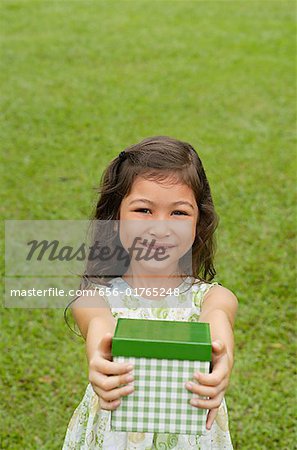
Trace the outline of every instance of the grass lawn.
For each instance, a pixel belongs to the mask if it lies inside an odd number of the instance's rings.
[[[297,441],[292,429],[296,423],[295,403],[296,311],[295,258],[296,201],[295,106],[295,1],[162,1],[155,0],[113,1],[1,1],[2,46],[1,51],[2,137],[3,162],[1,166],[2,194],[1,206],[3,219],[87,219],[97,197],[92,187],[97,186],[103,169],[110,160],[127,146],[149,136],[163,134],[190,142],[198,151],[209,179],[220,223],[217,233],[216,279],[235,293],[240,301],[235,332],[235,363],[226,399],[229,412],[229,426],[234,446],[237,450],[292,449]],[[74,410],[82,398],[88,379],[83,340],[71,333],[64,322],[62,309],[6,309],[1,310],[2,352],[1,377],[4,388],[1,418],[1,448],[16,450],[48,450],[61,449],[67,425]],[[1,269],[4,276],[4,256]]]

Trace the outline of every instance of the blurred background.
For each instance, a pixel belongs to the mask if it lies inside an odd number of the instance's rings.
[[[235,362],[226,400],[229,412],[229,426],[235,450],[292,449],[295,443],[293,428],[296,418],[295,362],[296,352],[295,328],[296,176],[295,130],[296,72],[296,3],[292,1],[223,1],[110,0],[106,1],[11,1],[1,0],[1,72],[2,120],[1,209],[3,219],[87,219],[97,199],[95,189],[107,163],[122,150],[148,136],[167,135],[191,143],[202,159],[211,187],[220,222],[217,232],[216,279],[238,296],[239,306],[235,329]],[[63,319],[63,309],[2,309],[1,343],[2,353],[1,376],[3,387],[0,447],[4,449],[60,449],[71,416],[82,397],[88,382],[88,373],[83,340],[70,331]],[[4,276],[4,255],[1,269]]]

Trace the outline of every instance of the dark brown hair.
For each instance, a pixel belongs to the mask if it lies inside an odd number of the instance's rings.
[[[214,256],[216,248],[216,241],[214,233],[219,223],[219,218],[215,211],[210,188],[201,160],[193,147],[188,143],[166,136],[154,136],[145,139],[138,143],[127,147],[124,152],[113,159],[102,174],[99,189],[95,188],[99,194],[99,198],[91,217],[91,221],[101,221],[118,220],[121,202],[125,196],[129,195],[135,178],[140,175],[144,178],[160,182],[170,177],[173,183],[183,183],[189,186],[194,194],[199,212],[196,228],[196,234],[191,251],[192,259],[191,264],[193,276],[200,282],[210,282],[216,274],[214,266]],[[107,274],[110,267],[96,267],[95,263],[87,262],[86,270],[82,277],[80,289],[85,289],[94,282],[100,284],[108,284],[108,278]],[[104,237],[102,242],[119,243],[118,233]],[[74,299],[67,305],[65,312]]]

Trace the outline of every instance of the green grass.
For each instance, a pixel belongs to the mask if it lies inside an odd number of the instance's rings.
[[[3,182],[1,208],[4,219],[86,219],[96,198],[92,187],[97,186],[103,169],[109,160],[129,145],[151,135],[164,134],[188,141],[197,149],[208,175],[220,220],[216,262],[217,280],[234,292],[240,301],[235,331],[236,359],[226,400],[229,411],[229,424],[235,450],[292,449],[296,441],[292,428],[296,422],[294,373],[296,350],[295,269],[296,183],[295,128],[295,3],[283,1],[18,1],[1,1],[2,46],[1,53],[3,163],[0,177]],[[70,332],[63,321],[63,310],[22,309],[2,309],[2,356],[1,373],[4,386],[3,413],[1,419],[2,449],[60,449],[69,419],[82,397],[87,383],[87,368],[83,341]]]

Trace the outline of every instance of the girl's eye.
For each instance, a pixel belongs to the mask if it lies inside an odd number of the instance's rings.
[[[183,215],[188,215],[186,212],[182,211],[173,211],[176,212],[181,213]]]
[[[139,212],[148,211],[150,210],[146,208],[143,208],[135,210],[135,212]]]

